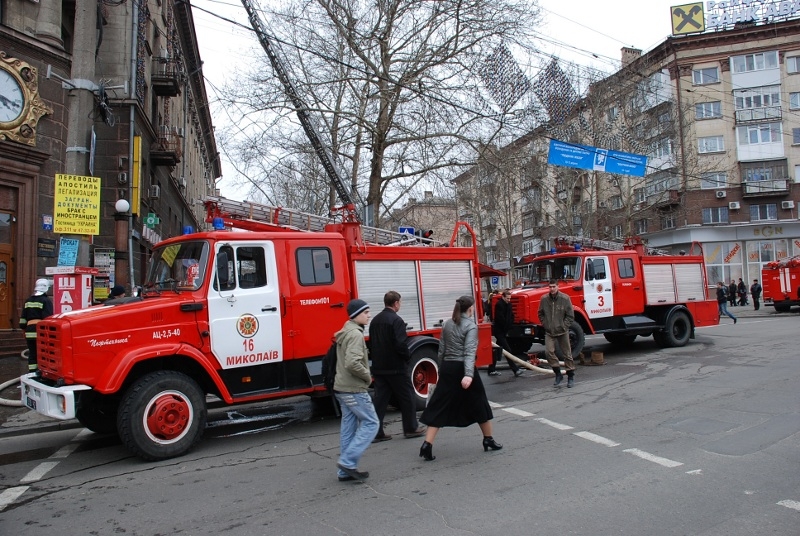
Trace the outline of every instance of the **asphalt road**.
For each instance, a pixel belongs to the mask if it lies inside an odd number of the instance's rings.
[[[421,441],[398,438],[370,447],[360,465],[372,475],[365,484],[337,482],[335,468],[338,446],[338,420],[313,416],[307,399],[293,399],[246,410],[218,410],[201,444],[186,457],[148,464],[130,456],[114,436],[98,436],[80,428],[0,437],[0,532],[4,534],[218,534],[322,534],[637,535],[800,535],[800,359],[795,343],[799,319],[795,314],[751,316],[702,330],[686,348],[663,350],[646,338],[623,350],[614,349],[601,338],[588,338],[590,350],[603,351],[607,365],[579,367],[575,389],[552,388],[552,378],[539,376],[485,378],[488,395],[495,407],[495,438],[506,446],[502,451],[483,453],[478,427],[441,430],[434,447],[435,461],[425,462],[417,456]],[[400,432],[399,413],[389,414],[388,433]]]

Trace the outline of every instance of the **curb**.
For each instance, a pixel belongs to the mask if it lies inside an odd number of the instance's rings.
[[[78,420],[69,420],[67,421],[58,421],[51,423],[37,424],[26,426],[13,427],[4,428],[0,427],[0,439],[25,435],[36,433],[43,433],[61,431],[79,428],[83,428],[83,426]]]

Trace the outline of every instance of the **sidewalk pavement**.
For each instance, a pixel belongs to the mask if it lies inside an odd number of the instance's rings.
[[[12,436],[61,430],[82,427],[77,420],[62,421],[45,417],[24,407],[14,407],[3,405],[0,399],[0,438]],[[27,372],[27,362],[19,357],[0,358],[0,384],[10,381]],[[785,313],[776,313],[772,306],[763,307],[758,311],[753,310],[752,304],[747,306],[737,306],[728,308],[731,313],[738,318],[742,319],[764,317],[772,317],[776,315],[787,316],[798,316],[797,312]],[[7,400],[20,400],[20,391],[18,386],[14,385],[0,392],[0,398]],[[719,323],[723,324],[731,322],[727,317],[723,317]],[[738,326],[742,326],[741,322]]]

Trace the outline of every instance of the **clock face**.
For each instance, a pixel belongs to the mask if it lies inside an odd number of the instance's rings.
[[[22,114],[25,107],[23,90],[16,78],[4,69],[0,69],[0,123],[9,123],[19,118]]]

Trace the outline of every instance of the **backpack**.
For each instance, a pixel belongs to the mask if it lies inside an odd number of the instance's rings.
[[[323,383],[330,393],[333,391],[337,365],[337,343],[334,341],[323,358],[321,366],[322,378]]]

